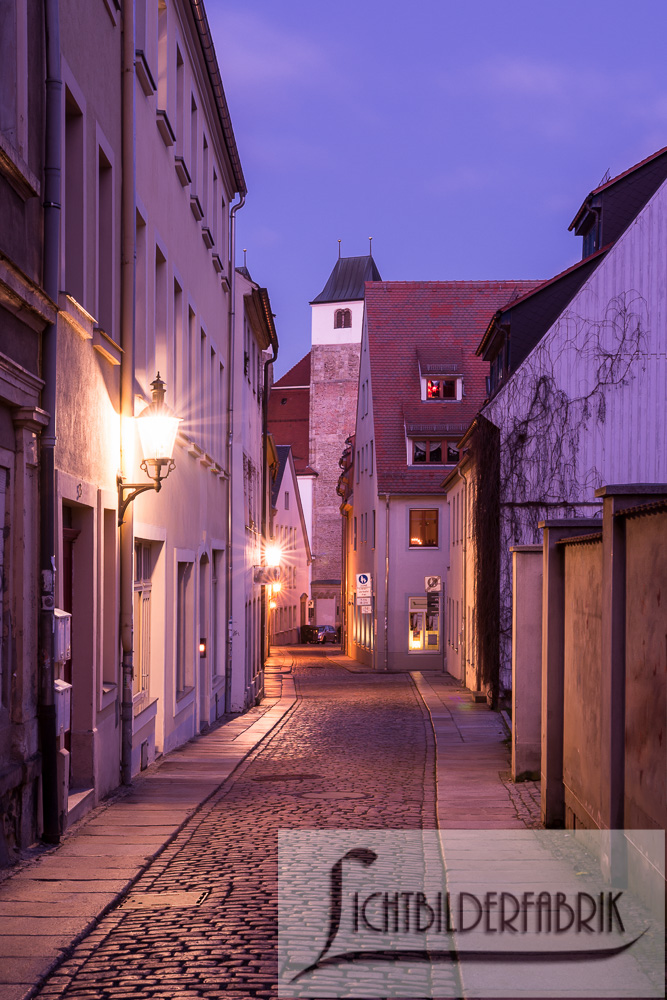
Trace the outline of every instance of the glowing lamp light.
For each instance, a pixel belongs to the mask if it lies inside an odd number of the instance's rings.
[[[155,483],[155,489],[159,491],[161,482],[175,466],[172,457],[180,420],[164,402],[165,386],[158,373],[152,384],[152,402],[142,411],[137,420],[137,425],[144,458],[140,466]]]
[[[269,602],[269,606],[271,610],[275,610],[277,606],[277,602],[273,599]]]
[[[118,478],[119,508],[118,525],[122,524],[127,506],[141,493],[150,489],[160,492],[162,482],[175,466],[172,456],[180,420],[165,403],[165,384],[158,373],[156,378],[152,383],[152,401],[142,412],[137,419],[137,428],[144,457],[140,467],[153,482],[146,484],[125,483],[119,474]],[[126,490],[133,491],[127,496],[123,496]]]
[[[281,583],[282,582],[278,581],[273,584],[273,593],[278,593],[281,591],[282,587]]]
[[[277,567],[280,565],[282,553],[279,546],[273,544],[267,546],[265,550],[265,565],[268,567]]]

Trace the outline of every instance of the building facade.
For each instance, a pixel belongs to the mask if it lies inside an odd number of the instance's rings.
[[[0,20],[0,302],[0,616],[0,814],[0,867],[12,860],[15,851],[26,847],[35,839],[41,808],[41,760],[39,740],[40,698],[35,679],[38,653],[40,522],[39,459],[40,437],[49,420],[42,408],[42,356],[44,332],[56,321],[56,304],[43,288],[43,142],[45,103],[43,75],[44,43],[44,17],[41,3],[5,3]]]
[[[0,862],[41,835],[54,842],[67,826],[152,760],[208,726],[225,712],[243,710],[261,694],[266,629],[264,589],[252,572],[264,559],[261,534],[268,505],[263,396],[278,345],[266,291],[233,270],[235,215],[246,194],[245,183],[206,16],[200,0],[41,4],[13,2],[1,22],[0,197],[3,219],[0,267],[0,515],[4,529],[0,557],[3,580],[0,662],[0,739],[3,753],[0,798],[7,817],[0,842]],[[160,409],[165,399],[180,421],[173,459],[142,454],[136,417]],[[254,611],[250,660],[247,639],[247,579]],[[244,489],[252,466],[252,498]]]
[[[353,432],[358,380],[365,282],[380,280],[380,274],[371,255],[363,257],[339,258],[321,292],[312,302],[311,349],[309,354],[275,384],[271,399],[270,426],[277,443],[293,446],[312,553],[311,581],[312,625],[341,624],[342,537],[337,486],[340,470],[338,462],[347,437]],[[302,457],[307,433],[307,457]]]
[[[286,446],[276,446],[277,467],[272,486],[271,504],[272,508],[272,541],[280,553],[280,581],[272,596],[274,606],[271,610],[271,642],[280,645],[302,642],[303,629],[308,623],[310,548],[306,524],[294,462],[290,448]]]
[[[447,641],[455,634],[457,613],[444,586],[453,525],[459,535],[460,519],[451,510],[440,488],[444,474],[458,463],[458,441],[484,397],[486,366],[474,356],[478,337],[493,310],[532,285],[525,282],[379,282],[367,283],[354,440],[349,442],[341,484],[346,529],[345,588],[345,643],[348,654],[378,670],[445,669]]]
[[[606,482],[662,483],[667,477],[664,440],[665,296],[656,249],[664,242],[667,152],[662,150],[589,194],[572,225],[584,238],[582,262],[508,304],[491,318],[477,353],[490,364],[489,398],[465,441],[473,484],[471,516],[476,624],[464,636],[465,658],[477,657],[482,684],[496,697],[511,688],[512,643],[512,547],[541,543],[540,521],[561,517],[595,518],[601,510],[595,490]],[[587,240],[589,223],[598,235]],[[447,483],[448,500],[456,479]]]

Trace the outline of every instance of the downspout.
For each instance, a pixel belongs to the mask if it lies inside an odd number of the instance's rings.
[[[135,51],[134,0],[123,0],[122,67],[121,97],[122,121],[121,268],[121,431],[121,473],[125,480],[131,479],[134,436],[134,340],[136,253],[135,230],[136,147],[135,112],[135,82],[134,73]],[[120,626],[122,658],[121,743],[121,780],[124,785],[131,785],[132,771],[133,716],[133,559],[134,555],[133,504],[128,505],[120,531]]]
[[[385,555],[385,597],[384,620],[384,670],[388,672],[388,608],[389,586],[389,494],[385,494],[385,518],[386,522]]]
[[[57,342],[57,316],[56,321],[44,330],[42,344],[42,407],[48,415],[49,421],[41,436],[40,497],[40,587],[38,713],[42,766],[43,837],[48,843],[59,843],[61,828],[58,803],[58,760],[54,687],[53,636],[56,593],[55,581],[56,569],[56,501],[55,478]],[[57,305],[59,288],[62,144],[62,84],[60,62],[59,0],[45,0],[46,79],[45,113],[43,285],[46,293]]]
[[[272,338],[271,345],[273,356],[264,362],[263,407],[262,456],[262,510],[261,535],[265,548],[267,541],[268,511],[268,417],[269,392],[268,373],[269,365],[274,363],[278,355],[278,345],[277,338]],[[261,591],[261,636],[262,664],[264,668],[264,653],[267,648],[266,641],[267,604],[266,597],[266,588],[264,585]],[[262,670],[262,688],[258,695],[264,692],[264,670]]]
[[[229,298],[228,329],[229,344],[228,353],[228,389],[226,465],[227,503],[226,572],[226,585],[225,594],[227,629],[226,666],[225,673],[225,713],[231,713],[231,696],[232,664],[234,624],[232,614],[233,561],[232,474],[234,427],[234,363],[236,290],[235,267],[236,213],[245,203],[245,193],[241,193],[239,202],[232,206],[230,213],[230,229],[228,269],[230,288]]]
[[[463,471],[459,468],[458,473],[463,482],[464,517],[463,544],[463,638],[462,648],[463,664],[463,685],[466,686],[467,672],[467,668],[466,663],[468,646],[467,605],[467,539],[468,517],[468,481]],[[443,609],[442,625],[444,626],[444,607]],[[477,682],[475,690],[479,690],[479,685]],[[443,639],[444,637],[444,627],[443,630]]]

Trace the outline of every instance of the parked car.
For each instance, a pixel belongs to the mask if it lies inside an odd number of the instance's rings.
[[[301,641],[304,644],[317,642],[317,636],[318,628],[313,625],[302,625],[300,629]]]
[[[338,631],[334,626],[329,625],[325,625],[317,628],[317,642],[322,643],[330,642],[331,643],[335,643],[339,642]]]

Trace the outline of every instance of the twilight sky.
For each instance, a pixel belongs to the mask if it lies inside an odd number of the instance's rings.
[[[384,280],[529,279],[550,277],[581,258],[581,241],[566,230],[582,201],[609,170],[612,177],[667,144],[666,0],[505,0],[418,0],[392,4],[386,0],[207,0],[207,8],[248,189],[247,203],[238,214],[237,265],[248,247],[247,265],[255,282],[269,289],[280,345],[277,378],[310,349],[310,301],[321,291],[337,257],[340,238],[344,256],[367,254],[370,235],[376,262]]]

